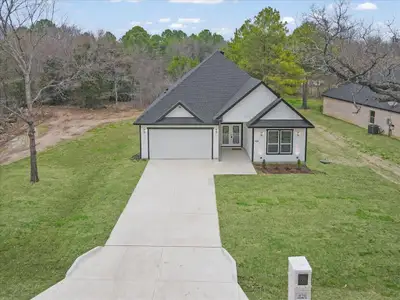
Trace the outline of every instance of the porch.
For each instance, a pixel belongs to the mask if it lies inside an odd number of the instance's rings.
[[[220,160],[215,163],[215,174],[257,174],[250,159],[245,149],[241,148],[234,148],[222,147],[220,154]]]

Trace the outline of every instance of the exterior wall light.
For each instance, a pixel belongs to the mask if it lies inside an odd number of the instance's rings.
[[[143,133],[146,134],[147,130],[145,126],[143,129]]]
[[[261,130],[260,136],[264,136],[264,132],[262,131]]]

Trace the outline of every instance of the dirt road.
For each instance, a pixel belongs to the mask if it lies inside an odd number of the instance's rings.
[[[64,140],[69,140],[81,135],[87,131],[100,125],[124,120],[133,119],[139,115],[140,111],[133,109],[114,110],[113,108],[92,110],[75,108],[46,107],[46,115],[50,116],[37,126],[37,152],[42,151]],[[29,156],[29,142],[26,132],[16,136],[7,142],[0,145],[0,164],[7,164],[18,160],[25,157]]]

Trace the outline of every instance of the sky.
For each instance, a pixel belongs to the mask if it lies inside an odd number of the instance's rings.
[[[141,26],[152,34],[157,34],[168,28],[182,30],[189,34],[197,33],[203,29],[209,29],[222,35],[227,39],[231,38],[236,28],[240,27],[246,19],[252,18],[265,7],[271,6],[279,11],[283,20],[287,21],[289,30],[293,30],[301,21],[304,14],[308,12],[312,4],[331,6],[334,0],[294,0],[290,1],[284,0],[58,0],[56,7],[56,20],[76,25],[84,31],[96,32],[101,29],[112,32],[119,38],[128,30],[137,25]],[[381,26],[386,22],[395,20],[396,27],[400,28],[400,15],[396,20],[395,13],[400,11],[400,0],[374,0],[366,1],[352,0],[351,5],[351,14],[358,19],[363,19]]]

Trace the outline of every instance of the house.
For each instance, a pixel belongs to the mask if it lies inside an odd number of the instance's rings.
[[[366,128],[371,124],[379,125],[380,129],[385,133],[388,134],[391,128],[391,134],[400,138],[400,104],[396,102],[388,102],[382,101],[382,96],[378,95],[369,89],[370,88],[354,84],[346,84],[335,88],[331,89],[323,94],[323,113],[329,116],[343,120],[354,124]]]
[[[222,160],[222,149],[243,149],[251,160],[255,162],[287,162],[306,161],[307,137],[307,129],[315,127],[283,99],[258,79],[253,78],[224,56],[223,52],[217,51],[195,68],[190,71],[152,103],[133,124],[139,125],[140,135],[140,154],[142,159],[217,159]]]

